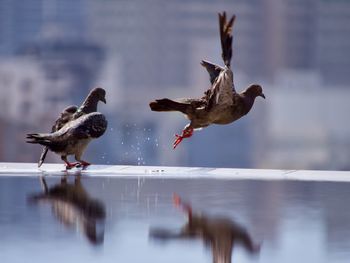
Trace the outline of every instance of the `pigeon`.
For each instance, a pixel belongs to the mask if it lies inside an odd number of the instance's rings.
[[[78,118],[85,114],[97,111],[97,105],[99,101],[106,103],[105,95],[106,93],[104,89],[97,87],[90,91],[90,92],[83,103],[79,108],[74,105],[68,107],[63,110],[58,119],[57,119],[52,127],[51,132],[55,132],[59,130],[70,121]],[[49,148],[45,146],[42,151],[38,164],[38,167],[41,167],[46,157]]]
[[[78,226],[90,242],[95,245],[98,245],[102,243],[104,238],[104,227],[106,212],[104,204],[100,201],[91,197],[87,192],[80,180],[81,176],[77,175],[74,183],[68,183],[66,176],[62,177],[60,183],[49,188],[44,177],[40,177],[40,180],[43,187],[43,193],[37,193],[29,195],[27,199],[29,204],[48,203],[52,206],[52,211],[54,215],[60,222],[66,226]]]
[[[265,98],[261,85],[255,84],[251,84],[247,89],[240,93],[236,92],[233,81],[233,73],[230,66],[232,54],[232,29],[235,18],[234,14],[228,22],[225,12],[219,14],[219,20],[220,36],[222,51],[222,58],[225,66],[223,67],[204,60],[200,64],[208,71],[211,83],[211,87],[205,92],[203,97],[198,99],[187,98],[185,99],[172,100],[167,98],[152,101],[149,105],[152,111],[164,112],[171,111],[178,111],[184,114],[190,121],[183,130],[181,135],[175,134],[176,138],[173,146],[174,150],[181,142],[184,138],[188,138],[192,136],[194,131],[208,126],[212,124],[216,124],[223,125],[231,123],[246,115],[251,109],[254,103],[255,98],[259,96]]]
[[[155,228],[151,229],[150,236],[155,239],[160,241],[177,240],[181,239],[186,240],[190,240],[201,239],[207,247],[211,248],[214,263],[219,262],[231,263],[233,247],[238,243],[242,244],[245,249],[251,254],[256,254],[260,252],[261,244],[256,244],[248,232],[244,227],[230,219],[225,217],[213,216],[210,217],[201,213],[194,213],[191,206],[189,204],[182,202],[181,198],[175,194],[174,197],[174,201],[175,205],[183,210],[187,215],[187,223],[182,227],[180,231],[175,232],[161,228]]]
[[[72,118],[74,114],[78,109],[78,107],[74,105],[73,105],[64,109],[60,116],[55,122],[55,123],[52,127],[51,131],[52,133],[59,130],[60,129],[67,123],[72,120]],[[41,167],[46,157],[48,151],[48,147],[46,146],[45,146],[42,151],[40,158],[39,157],[38,167]]]
[[[94,112],[92,113],[86,114],[76,119],[71,121],[57,131],[52,133],[39,133],[27,134],[27,143],[38,144],[45,146],[50,150],[61,156],[61,159],[65,162],[67,170],[78,165],[85,167],[91,164],[82,160],[81,157],[87,146],[92,139],[96,139],[103,135],[107,128],[107,121],[104,115],[98,112]],[[75,163],[70,163],[67,159],[67,155],[75,155],[75,159],[79,162]]]

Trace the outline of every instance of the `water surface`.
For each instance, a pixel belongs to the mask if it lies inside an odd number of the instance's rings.
[[[47,176],[43,178],[32,176],[23,177],[11,176],[0,176],[0,262],[94,262],[212,262],[215,256],[222,262],[267,262],[340,262],[349,262],[350,254],[350,212],[348,205],[350,198],[350,183],[278,181],[183,179],[122,178],[101,176],[71,176],[67,178],[58,176]],[[174,205],[173,197],[175,192],[190,209],[196,220],[190,223],[188,211],[183,207]],[[231,231],[235,234],[232,238],[227,233]],[[249,250],[249,241],[254,249]],[[231,257],[227,260],[228,253],[232,253]]]

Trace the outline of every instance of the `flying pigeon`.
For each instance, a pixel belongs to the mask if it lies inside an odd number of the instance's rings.
[[[180,197],[175,194],[174,197],[174,203],[186,213],[187,217],[187,223],[182,227],[180,231],[173,231],[162,228],[154,228],[150,230],[150,237],[163,242],[173,240],[196,240],[200,239],[212,252],[213,262],[223,262],[227,263],[231,262],[233,247],[239,243],[251,254],[258,254],[261,248],[261,244],[256,244],[246,229],[242,226],[229,218],[223,217],[212,217],[198,212],[194,213],[190,204],[183,203]]]
[[[73,105],[66,108],[63,111],[55,122],[56,123],[52,126],[51,133],[55,132],[59,130],[70,121],[76,119],[85,114],[91,113],[97,111],[97,105],[99,101],[106,103],[105,95],[106,93],[104,89],[97,87],[90,91],[90,92],[82,104],[79,108],[77,106]],[[42,165],[46,157],[49,147],[45,146],[42,151],[38,164],[38,168]]]
[[[260,96],[265,98],[261,86],[257,84],[250,85],[247,89],[240,93],[236,92],[233,81],[233,74],[230,65],[232,54],[232,29],[235,18],[234,14],[229,21],[227,21],[225,12],[219,14],[220,37],[222,50],[222,56],[225,66],[223,67],[204,60],[200,64],[205,67],[209,74],[212,87],[207,90],[202,98],[198,99],[186,98],[188,99],[171,100],[167,98],[155,100],[149,104],[152,111],[178,111],[183,113],[191,121],[183,130],[181,135],[177,135],[173,146],[174,150],[180,142],[185,138],[192,137],[194,129],[200,129],[208,126],[212,124],[218,124],[222,125],[231,123],[239,119],[248,113],[251,109],[254,103],[256,97]]]
[[[85,167],[91,164],[82,160],[81,157],[87,146],[92,139],[96,139],[103,135],[107,127],[107,121],[104,115],[98,112],[93,112],[82,116],[75,120],[73,120],[68,123],[59,130],[53,133],[41,133],[27,134],[27,143],[40,144],[47,147],[52,151],[61,156],[61,159],[65,162],[67,170],[79,164]],[[67,155],[74,155],[78,163],[70,163],[67,159]]]

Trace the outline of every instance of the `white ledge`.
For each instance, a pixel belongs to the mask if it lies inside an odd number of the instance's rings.
[[[117,165],[93,165],[84,170],[75,168],[66,172],[63,164],[45,164],[39,169],[36,163],[0,163],[0,176],[29,176],[52,175],[59,175],[80,173],[86,176],[132,177],[165,178],[175,178],[179,179],[198,178],[232,180],[240,180],[244,179],[259,180],[289,180],[320,181],[350,182],[350,171],[327,171],[305,170],[284,170],[262,169],[247,169],[223,168],[180,167],[154,166],[139,166]]]

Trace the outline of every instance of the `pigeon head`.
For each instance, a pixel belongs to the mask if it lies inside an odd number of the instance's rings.
[[[106,92],[103,88],[97,87],[98,88],[94,88],[90,93],[91,96],[98,99],[100,101],[104,102],[106,105],[106,100],[105,95],[106,97]]]
[[[253,84],[249,86],[244,93],[249,96],[255,99],[255,98],[259,96],[265,99],[265,95],[263,93],[262,87],[259,85],[257,84]]]
[[[97,106],[99,101],[106,103],[106,98],[105,100],[106,92],[103,88],[97,87],[90,91],[90,92],[80,108],[79,107],[79,112],[82,112],[87,114],[92,112],[96,112],[97,110]]]

